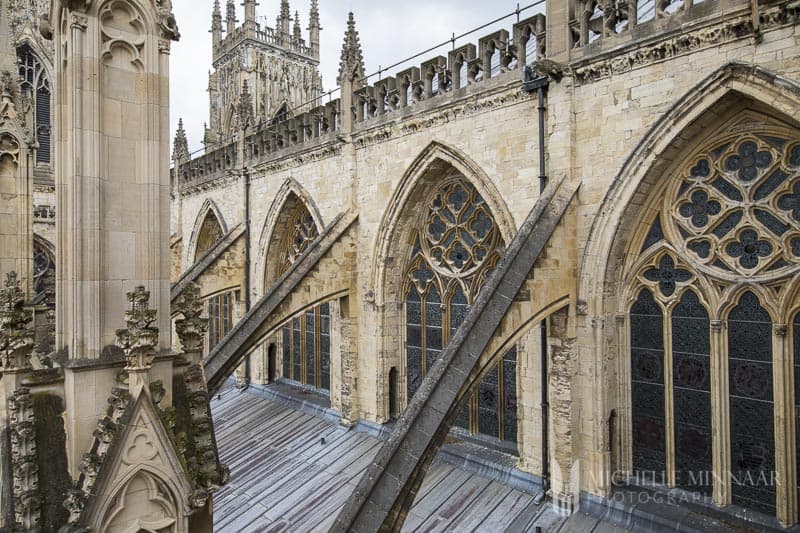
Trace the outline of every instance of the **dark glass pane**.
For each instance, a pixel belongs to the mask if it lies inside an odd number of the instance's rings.
[[[728,318],[729,384],[730,395],[731,467],[733,503],[770,514],[775,514],[774,451],[774,416],[772,372],[772,329],[770,317],[753,293],[747,292],[742,297],[738,305],[731,312]]]
[[[795,315],[792,329],[794,352],[794,381],[795,403],[795,414],[800,413],[800,311]],[[797,476],[798,496],[800,496],[800,425],[796,419],[796,466],[798,474]]]
[[[644,288],[630,311],[631,344],[631,373],[633,456],[633,466],[636,471],[652,471],[659,475],[665,471],[665,427],[663,361],[663,316],[650,291]]]
[[[436,289],[433,285],[426,297],[426,326],[432,326],[441,328],[442,324],[442,312],[441,299]]]
[[[293,374],[293,379],[299,382],[303,378],[302,374],[301,361],[302,356],[301,347],[301,336],[300,319],[295,317],[292,321],[293,336],[292,351],[292,357],[294,373]]]
[[[442,331],[441,327],[435,327],[427,326],[426,329],[426,345],[429,350],[434,350],[441,351],[442,347]]]
[[[291,328],[287,325],[282,328],[282,340],[283,374],[283,378],[291,378]]]
[[[517,440],[517,393],[516,386],[517,349],[515,345],[505,356],[503,360],[503,424],[504,440],[516,444]]]
[[[675,424],[675,465],[676,483],[680,487],[710,495],[712,490],[712,448],[710,378],[710,324],[707,312],[693,291],[688,291],[683,296],[678,306],[673,310],[672,321],[673,365],[673,385]]]
[[[422,358],[421,349],[414,347],[408,347],[407,352],[407,397],[409,403],[422,382]]]
[[[450,317],[451,339],[460,325],[462,324],[466,316],[468,309],[467,299],[459,285],[457,285],[450,303]]]
[[[743,218],[743,211],[734,211],[726,217],[723,221],[718,224],[712,232],[719,238],[723,238],[735,228],[736,228]]]
[[[421,325],[421,306],[418,299],[416,301],[409,299],[406,303],[407,320],[407,324]]]
[[[789,176],[782,169],[778,168],[759,186],[757,188],[754,195],[754,200],[759,201],[763,200],[766,198],[780,186]]]
[[[643,251],[664,239],[663,231],[660,220],[660,216],[657,216],[652,224],[647,236],[643,245],[642,250]]]
[[[407,342],[408,346],[421,347],[422,346],[421,329],[419,326],[413,325],[407,325]]]
[[[321,388],[325,390],[330,390],[330,313],[328,304],[323,304],[320,308],[320,355],[321,377]]]
[[[782,222],[765,210],[759,209],[755,209],[755,217],[765,226],[777,236],[783,236],[791,227]]]
[[[498,388],[499,374],[498,367],[496,364],[492,370],[488,373],[479,386],[478,395],[478,424],[479,432],[483,434],[499,438],[499,392]]]
[[[441,351],[428,349],[426,352],[426,375],[432,369],[434,365],[441,355]]]
[[[453,425],[464,429],[469,431],[469,410],[470,412],[469,399],[467,402],[460,410]]]
[[[306,369],[305,383],[314,386],[316,385],[316,367],[315,344],[315,314],[313,310],[306,313],[306,324],[305,347]]]

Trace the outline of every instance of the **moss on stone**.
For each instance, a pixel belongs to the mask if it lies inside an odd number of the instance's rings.
[[[42,531],[57,531],[59,527],[67,523],[69,513],[62,505],[72,484],[67,468],[66,435],[62,415],[64,411],[64,404],[62,399],[56,396],[47,394],[33,394],[33,404],[35,419],[38,472],[42,514],[41,527]]]

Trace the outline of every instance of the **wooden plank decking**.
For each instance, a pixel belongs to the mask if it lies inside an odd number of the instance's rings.
[[[212,404],[216,434],[223,462],[231,468],[231,482],[216,494],[214,500],[215,531],[236,533],[255,532],[318,532],[327,531],[381,445],[380,440],[366,434],[341,427],[293,408],[289,405],[246,392],[228,388]],[[436,532],[441,531],[506,531],[511,525],[516,531],[531,530],[538,526],[549,532],[570,530],[564,519],[556,515],[549,506],[534,508],[532,495],[438,461],[431,467],[405,523],[404,531]],[[520,521],[527,525],[519,530]]]

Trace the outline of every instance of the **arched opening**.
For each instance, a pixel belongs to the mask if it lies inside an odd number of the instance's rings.
[[[216,214],[213,210],[208,210],[196,240],[195,253],[195,262],[204,256],[208,251],[212,249],[217,242],[223,238],[224,232],[221,224]]]
[[[51,136],[52,121],[51,114],[51,85],[42,63],[26,43],[17,49],[17,54],[21,84],[20,89],[31,104],[30,112],[33,119],[35,138],[39,146],[36,152],[35,159],[37,166],[42,165],[49,167],[52,157]]]
[[[786,123],[752,101],[741,98],[716,125],[696,134],[652,187],[641,211],[642,221],[633,225],[619,275],[628,327],[627,352],[621,368],[628,423],[623,425],[626,466],[633,473],[632,484],[677,487],[713,499],[720,506],[732,504],[780,518],[783,523],[797,522],[796,508],[790,516],[780,516],[780,509],[794,499],[780,479],[796,479],[797,437],[775,421],[795,417],[797,374],[791,387],[781,390],[773,380],[775,368],[784,360],[796,364],[797,338],[792,345],[781,340],[789,328],[777,325],[776,317],[788,315],[800,268],[800,214],[795,197],[800,193],[800,129]]]
[[[426,191],[411,220],[411,246],[404,270],[404,284],[401,295],[405,306],[405,339],[406,399],[410,402],[425,376],[440,357],[443,349],[461,324],[490,273],[504,253],[505,242],[491,209],[472,183],[457,172],[449,172],[435,181],[435,186]],[[482,435],[516,444],[516,348],[512,348],[501,361],[494,364],[457,419],[456,424],[472,435]]]

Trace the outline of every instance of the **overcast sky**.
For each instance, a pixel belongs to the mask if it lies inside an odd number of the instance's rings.
[[[381,0],[319,0],[322,26],[320,70],[325,91],[335,88],[339,59],[348,13],[353,10],[365,58],[366,67],[369,74],[449,39],[453,33],[458,35],[515,11],[518,5],[517,1],[497,0],[490,2],[474,0],[408,0],[398,3]],[[183,117],[189,140],[192,151],[202,148],[203,124],[208,121],[208,73],[211,68],[211,38],[210,31],[213,0],[172,0],[182,39],[173,45],[171,56],[171,117],[173,135],[179,118]],[[280,0],[261,0],[257,14],[266,17],[272,28],[280,7]],[[292,13],[298,9],[306,41],[310,0],[289,0]],[[477,43],[478,38],[493,31],[497,26],[510,30],[517,17],[512,17],[459,41],[457,45],[467,42]],[[391,75],[411,65],[419,65],[422,61],[439,53],[445,56],[450,44],[439,51],[428,54],[386,74]],[[238,20],[243,20],[242,0],[236,0]],[[523,11],[521,18],[526,18],[540,9]],[[521,7],[533,4],[535,0],[518,2]],[[224,19],[226,0],[221,0]]]

